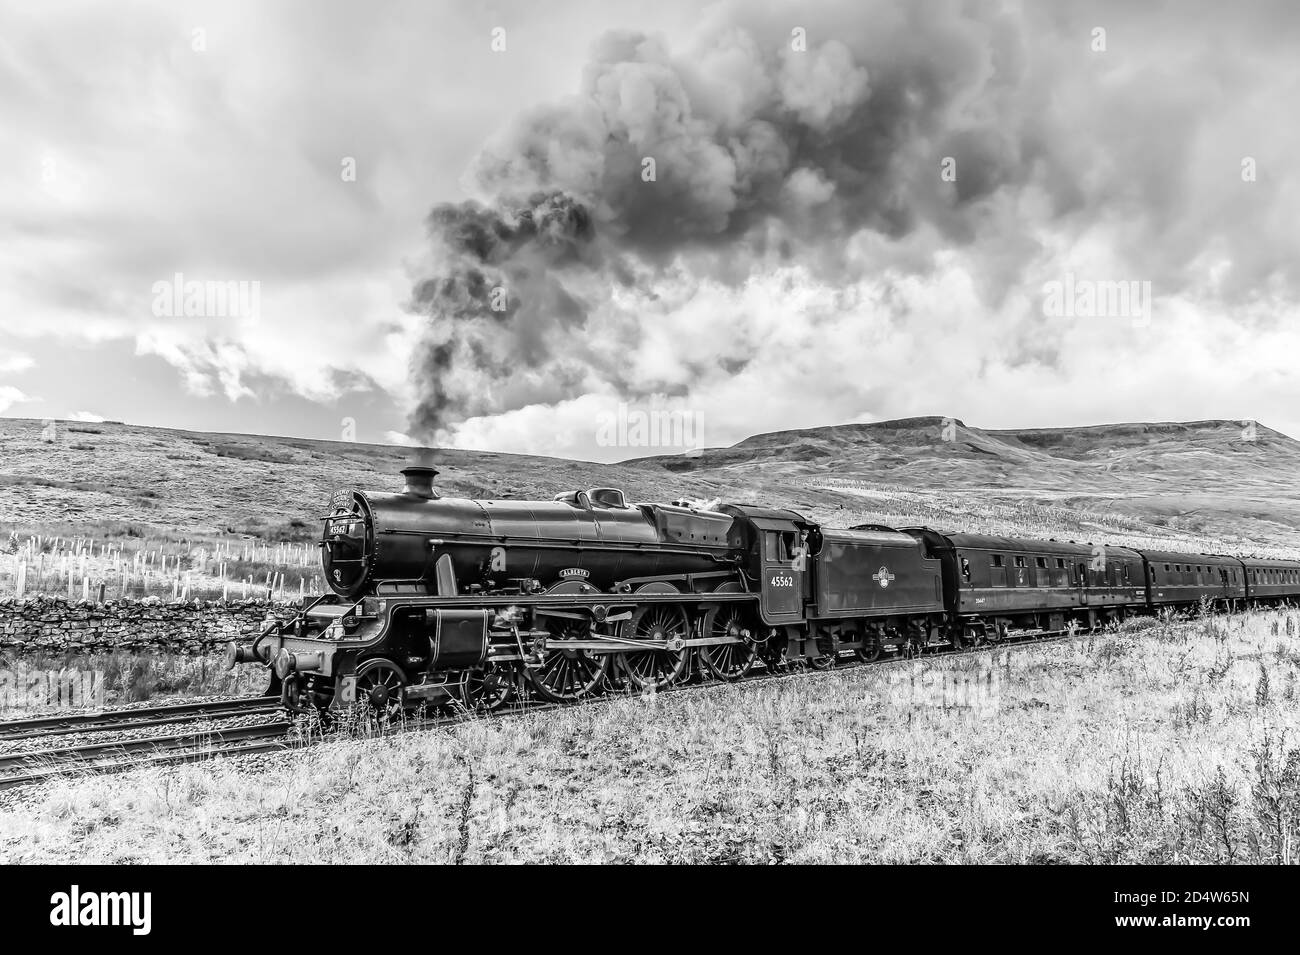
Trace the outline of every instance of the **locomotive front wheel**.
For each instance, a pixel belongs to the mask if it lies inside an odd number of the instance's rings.
[[[710,610],[705,617],[701,628],[704,636],[711,638],[739,638],[742,642],[700,646],[700,657],[705,666],[714,677],[725,680],[736,680],[746,675],[754,665],[756,658],[756,650],[750,639],[752,629],[742,610],[734,605],[725,605],[721,608]]]
[[[658,649],[629,652],[623,655],[622,670],[634,688],[641,691],[665,689],[679,681],[687,670],[691,652],[689,646],[676,649]],[[632,639],[666,640],[671,644],[691,638],[690,620],[681,606],[659,604],[640,607],[628,622],[625,634]]]
[[[404,709],[404,691],[406,680],[402,670],[392,661],[382,658],[376,658],[363,662],[356,672],[356,701],[366,706],[371,712],[382,720],[399,719]]]
[[[610,665],[610,657],[605,654],[595,654],[576,649],[549,649],[543,654],[540,667],[530,667],[526,670],[529,685],[540,697],[555,702],[574,702],[595,694],[604,686]],[[591,636],[589,628],[585,623],[557,618],[547,624],[547,628],[557,639],[578,640]]]

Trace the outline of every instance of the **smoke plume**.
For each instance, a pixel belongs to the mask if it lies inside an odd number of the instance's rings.
[[[1095,117],[1058,88],[1058,78],[1092,68],[1088,17],[1062,10],[1035,15],[1006,12],[998,2],[931,3],[747,4],[720,8],[685,49],[673,51],[659,37],[618,30],[597,41],[575,96],[521,115],[482,151],[471,172],[483,200],[437,206],[427,218],[433,265],[415,286],[411,307],[428,318],[427,335],[413,364],[421,400],[411,420],[412,433],[426,438],[471,418],[599,394],[625,399],[686,393],[701,382],[739,373],[763,345],[742,314],[715,314],[688,332],[654,323],[706,287],[742,288],[756,276],[796,266],[809,282],[837,288],[876,273],[926,275],[944,250],[963,249],[978,257],[977,293],[994,306],[1024,279],[1023,271],[1043,249],[1042,224],[1062,221],[1082,235],[1103,209],[1124,210],[1138,182],[1156,195],[1179,187],[1142,157],[1123,171],[1097,157],[1113,157],[1133,130],[1099,122],[1095,143],[1071,135],[1071,124]],[[1150,203],[1126,238],[1142,272],[1178,285],[1200,246],[1185,247],[1177,259],[1150,234],[1175,228],[1153,221],[1168,200]],[[1105,107],[1119,110],[1137,87],[1158,100],[1174,87],[1138,74],[1105,90]],[[1190,135],[1196,119],[1173,107],[1158,111],[1169,128],[1152,134]]]

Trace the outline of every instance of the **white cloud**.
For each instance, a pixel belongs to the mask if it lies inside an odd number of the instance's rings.
[[[34,400],[16,387],[4,385],[0,385],[0,414],[7,412],[10,408],[17,404]]]
[[[86,411],[78,411],[69,415],[67,420],[80,422],[93,423],[97,423],[105,421],[105,417]]]
[[[0,349],[0,373],[17,373],[28,369],[34,366],[34,360],[29,356],[22,353]]]

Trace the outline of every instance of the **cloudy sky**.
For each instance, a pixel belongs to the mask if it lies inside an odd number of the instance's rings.
[[[636,428],[653,411],[683,443],[728,444],[756,432],[925,414],[950,415],[985,428],[1211,418],[1253,419],[1299,436],[1300,130],[1300,9],[1289,3],[845,3],[419,2],[25,3],[0,2],[0,416],[107,419],[173,427],[464,446],[610,460],[671,450]]]

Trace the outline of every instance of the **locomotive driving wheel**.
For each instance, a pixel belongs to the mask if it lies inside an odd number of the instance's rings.
[[[382,721],[392,721],[401,717],[404,709],[404,691],[406,680],[402,670],[393,662],[384,658],[373,658],[361,664],[356,673],[356,700]]]
[[[690,648],[680,644],[691,637],[690,621],[685,610],[680,606],[665,604],[652,604],[636,609],[623,634],[633,640],[645,640],[666,641],[665,649],[652,649],[623,653],[622,670],[634,688],[641,691],[666,689],[681,679],[687,670],[691,653]]]
[[[699,655],[705,667],[715,678],[726,680],[736,680],[746,675],[752,668],[758,657],[754,641],[756,625],[752,618],[752,607],[737,603],[726,603],[707,612],[701,623],[701,635],[706,638],[726,638],[737,642],[700,646]],[[714,593],[740,593],[744,590],[735,582],[726,582],[715,589]]]
[[[542,655],[541,666],[529,667],[526,672],[529,684],[538,695],[553,702],[574,702],[597,693],[604,685],[609,670],[611,658],[606,654],[597,654],[574,648],[547,649]],[[590,625],[582,621],[553,617],[547,624],[548,631],[556,638],[562,640],[580,640],[591,637]]]
[[[735,603],[729,603],[708,611],[701,624],[701,632],[703,637],[718,639],[726,638],[737,642],[701,646],[699,655],[706,668],[714,677],[725,680],[736,680],[746,675],[754,665],[757,655],[753,641],[754,625],[747,606]],[[739,585],[725,584],[716,592],[740,592]]]

